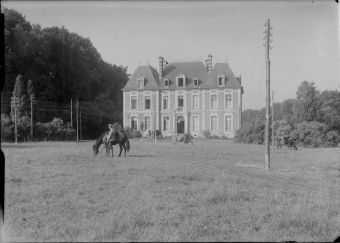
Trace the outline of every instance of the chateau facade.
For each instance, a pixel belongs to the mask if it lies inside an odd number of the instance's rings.
[[[150,65],[144,66],[139,66],[135,71],[123,89],[123,125],[140,131],[145,134],[153,130],[160,130],[163,136],[169,136],[186,133],[189,133],[194,136],[203,136],[204,131],[209,131],[211,135],[223,136],[232,138],[241,125],[242,101],[243,88],[241,85],[241,78],[234,75],[227,63],[220,63],[212,64],[212,57],[210,54],[205,62],[191,62],[171,63],[167,64],[163,57],[159,57],[159,62],[158,71]]]

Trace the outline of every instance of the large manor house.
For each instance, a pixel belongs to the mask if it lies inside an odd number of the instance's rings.
[[[142,131],[143,135],[153,130],[160,130],[163,136],[171,136],[180,134],[189,133],[194,136],[203,136],[205,131],[209,131],[211,135],[223,136],[232,138],[241,125],[242,102],[243,88],[241,84],[241,77],[236,77],[227,63],[215,63],[213,66],[212,55],[209,55],[205,62],[185,62],[167,63],[163,57],[159,57],[158,62],[158,71],[150,65],[140,66],[135,70],[123,89],[123,126]]]

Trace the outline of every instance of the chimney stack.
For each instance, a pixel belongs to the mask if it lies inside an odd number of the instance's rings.
[[[206,59],[206,63],[207,71],[210,72],[211,72],[213,68],[212,61],[212,56],[210,53],[208,56],[208,59]]]
[[[164,63],[164,57],[160,56],[158,58],[159,63],[158,64],[158,71],[161,79],[163,77]]]

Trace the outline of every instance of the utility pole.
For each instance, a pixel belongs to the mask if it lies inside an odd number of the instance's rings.
[[[271,104],[272,102],[271,109],[271,119],[272,117],[271,121],[272,139],[272,145],[274,148],[275,144],[275,138],[274,123],[274,92],[272,89]]]
[[[271,41],[271,32],[270,19],[268,18],[265,24],[265,37],[266,63],[266,113],[265,134],[265,169],[269,170],[270,166],[270,146],[269,141],[270,135],[269,131],[270,121],[270,69],[270,53],[271,45],[270,47]]]
[[[15,144],[19,143],[18,142],[18,138],[17,123],[17,114],[18,98],[15,96],[13,96],[12,99],[12,103],[14,110],[14,132]]]
[[[31,125],[30,129],[31,141],[33,141],[33,118],[34,114],[33,107],[34,96],[32,93],[30,96],[31,113]]]
[[[77,138],[76,139],[77,143],[79,143],[79,99],[77,99],[76,108],[76,134]]]
[[[82,114],[80,110],[79,114],[80,126],[79,125],[80,129],[79,136],[79,140],[83,139],[82,138]]]
[[[73,119],[72,104],[72,99],[71,97],[70,106],[70,118],[71,128],[73,128]]]

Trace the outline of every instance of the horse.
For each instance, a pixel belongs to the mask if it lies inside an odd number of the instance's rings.
[[[112,135],[109,141],[110,146],[112,149],[112,158],[113,156],[113,146],[115,145],[119,145],[120,148],[119,157],[121,157],[121,154],[124,148],[124,157],[126,157],[126,152],[129,152],[130,148],[130,143],[127,135],[125,131],[123,130],[119,130],[121,131],[115,131]]]
[[[114,156],[113,151],[113,146],[115,145],[119,145],[120,147],[120,151],[119,156],[120,158],[123,148],[124,150],[124,154],[126,158],[126,152],[130,150],[130,143],[128,137],[126,133],[123,129],[114,129],[116,130],[112,133],[110,138],[107,138],[109,132],[105,132],[100,135],[93,146],[93,149],[94,155],[97,155],[99,151],[99,148],[103,143],[106,149],[106,151],[107,155],[111,149],[111,153],[112,157]]]
[[[278,149],[282,148],[283,145],[287,145],[288,148],[293,148],[294,150],[298,150],[297,145],[297,141],[293,137],[287,136],[280,136],[282,137],[277,137],[277,147]]]
[[[102,144],[104,145],[106,149],[106,153],[108,154],[110,149],[109,144],[106,140],[106,138],[108,134],[108,132],[105,132],[101,134],[96,140],[95,145],[94,143],[92,147],[93,149],[94,155],[97,155],[99,151],[99,149]]]

